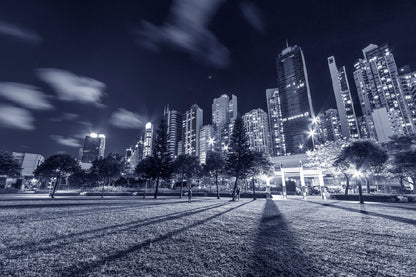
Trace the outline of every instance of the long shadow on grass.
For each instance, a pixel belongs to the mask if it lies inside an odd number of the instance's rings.
[[[246,274],[249,276],[316,276],[316,270],[313,266],[311,261],[303,254],[303,250],[294,233],[287,224],[285,218],[281,213],[273,200],[267,198],[259,228],[258,234],[255,243],[255,253],[253,257],[253,262],[251,266],[251,271]]]
[[[213,215],[202,220],[197,221],[191,224],[181,228],[171,231],[153,239],[148,239],[125,250],[118,251],[108,256],[101,259],[88,262],[83,262],[76,264],[64,269],[60,272],[61,276],[85,276],[99,267],[109,262],[117,260],[137,251],[156,243],[159,243],[163,241],[190,229],[204,224],[209,221],[221,216],[234,210],[239,208],[252,202],[253,200],[233,207],[226,210]]]
[[[359,213],[371,216],[373,216],[387,219],[403,223],[411,224],[412,225],[416,225],[416,220],[395,216],[389,215],[373,212],[366,211],[364,210],[346,207],[338,206],[333,204],[325,203],[321,203],[309,201],[307,202],[312,203],[318,205],[345,210],[347,211]]]
[[[62,201],[67,201],[67,199],[56,199],[52,200],[44,199],[46,201],[55,201],[50,203],[40,203],[13,205],[0,205],[0,209],[12,209],[35,208],[45,208],[54,207],[52,208],[61,207],[84,206],[113,206],[122,204],[129,205],[136,205],[137,203],[129,201],[127,202],[118,200],[118,202],[108,202],[112,199],[96,199],[97,202],[81,203],[56,203]],[[174,202],[151,203],[148,205],[155,205],[184,202],[185,201],[178,201]],[[89,199],[91,202],[95,200]],[[202,200],[194,200],[197,202]],[[29,198],[27,201],[31,201]],[[75,200],[70,200],[73,201]]]
[[[39,211],[37,211],[37,215],[38,219],[30,219],[32,220],[21,219],[21,223],[28,223],[45,221],[52,220],[57,220],[67,218],[78,217],[90,215],[102,214],[111,213],[115,211],[126,211],[134,209],[141,207],[152,206],[166,205],[182,203],[188,202],[185,200],[181,201],[168,202],[152,203],[144,203],[140,202],[132,203],[119,203],[102,207],[101,207],[90,212],[84,212],[84,210],[80,210],[60,211],[58,216],[48,217],[43,218],[43,213],[39,214]],[[11,224],[16,224],[16,216],[10,216],[6,217],[2,216],[4,217],[0,217],[0,222],[5,222],[5,223],[9,222]],[[50,214],[49,209],[44,213]]]
[[[229,203],[222,203],[220,204],[214,204],[189,210],[177,212],[145,219],[135,221],[127,223],[113,225],[109,226],[81,232],[62,235],[52,238],[45,239],[35,242],[12,246],[6,248],[5,251],[10,250],[16,250],[20,252],[16,255],[11,255],[11,258],[16,258],[23,255],[29,255],[33,252],[46,251],[56,249],[57,246],[61,247],[76,242],[80,243],[104,236],[127,231],[154,224],[158,224],[166,221],[178,219],[182,217],[189,216],[209,210],[221,207]],[[55,244],[46,246],[44,245],[51,243]],[[79,238],[81,235],[86,237]]]

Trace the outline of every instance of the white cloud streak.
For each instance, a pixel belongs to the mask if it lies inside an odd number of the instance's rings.
[[[49,137],[57,143],[65,146],[77,148],[81,147],[79,140],[71,137],[65,137],[58,135],[52,135]]]
[[[253,28],[257,31],[261,33],[265,33],[265,26],[260,10],[256,7],[254,3],[243,2],[240,6],[242,13],[246,20],[251,26]]]
[[[37,34],[33,31],[20,27],[19,26],[0,21],[0,34],[10,36],[27,42],[34,43],[40,43],[43,39]]]
[[[162,26],[156,26],[144,20],[142,27],[138,31],[139,36],[137,43],[140,45],[153,50],[159,50],[159,45],[166,44],[188,53],[197,60],[215,67],[223,68],[229,65],[230,59],[229,51],[208,28],[208,25],[220,6],[223,4],[224,0],[175,0],[172,4],[169,16]]]
[[[8,82],[2,82],[0,85],[0,96],[14,103],[30,109],[37,110],[48,110],[54,108],[47,99],[46,95],[37,88],[37,87],[25,84]]]
[[[31,113],[31,112],[25,109],[9,105],[0,104],[0,126],[8,128],[26,130],[34,130],[35,128],[34,123],[35,119]]]
[[[65,101],[72,101],[87,104],[94,104],[99,107],[105,106],[101,102],[101,98],[103,97],[106,86],[104,83],[94,79],[77,75],[71,72],[65,70],[52,68],[42,68],[36,70],[37,76],[43,81],[49,84],[57,94],[59,99]]]
[[[142,116],[122,108],[121,108],[114,112],[113,112],[110,118],[110,124],[116,127],[123,129],[139,129],[144,127],[145,122],[145,118]]]

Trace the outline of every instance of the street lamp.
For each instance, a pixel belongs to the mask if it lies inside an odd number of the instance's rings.
[[[312,119],[311,120],[314,125],[318,125],[320,121],[319,118],[320,117],[312,117]]]

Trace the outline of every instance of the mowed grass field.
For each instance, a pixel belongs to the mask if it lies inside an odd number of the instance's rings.
[[[95,199],[79,197],[75,199],[37,200],[0,200],[0,276],[319,276],[416,276],[416,204],[372,203],[361,206],[357,203],[336,201],[311,198],[305,201],[298,198],[286,200],[257,200],[243,199],[239,202],[231,202],[227,199],[195,198],[192,203],[174,198],[146,199],[131,197],[121,198]]]

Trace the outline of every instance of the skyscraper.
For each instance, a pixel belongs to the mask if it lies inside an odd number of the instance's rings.
[[[410,115],[411,118],[414,126],[416,126],[416,70],[415,72],[411,72],[410,66],[406,66],[399,69],[400,77],[400,81],[402,92],[405,98],[405,100],[409,109]]]
[[[292,154],[298,152],[299,146],[304,145],[309,141],[307,134],[311,117],[314,116],[306,66],[303,52],[299,46],[287,47],[278,55],[277,62],[277,77],[283,128],[282,141],[284,145],[285,154]]]
[[[232,94],[231,99],[225,94],[213,100],[212,109],[212,124],[214,129],[215,135],[215,141],[217,149],[222,148],[228,146],[231,133],[233,128],[233,124],[237,116],[237,97]]]
[[[184,113],[183,118],[182,125],[183,153],[188,154],[194,156],[199,156],[199,133],[203,123],[203,111],[198,105],[194,104]]]
[[[143,145],[143,159],[152,155],[153,137],[153,126],[151,122],[148,122],[145,126],[145,133]]]
[[[170,153],[172,158],[174,158],[178,156],[178,145],[182,138],[182,114],[179,112],[175,110],[170,110],[168,106],[164,108],[164,115],[167,123],[168,131],[167,129],[168,137],[168,149]]]
[[[82,155],[81,160],[84,163],[91,163],[95,160],[97,159],[104,158],[105,148],[105,135],[101,134],[91,133],[91,134],[85,137]]]
[[[363,59],[359,59],[354,65],[354,78],[364,119],[368,133],[371,138],[379,139],[377,133],[382,134],[391,132],[384,130],[376,130],[376,128],[390,128],[393,135],[400,135],[414,133],[414,127],[410,115],[409,108],[406,103],[403,93],[400,87],[399,76],[395,60],[388,45],[384,44],[380,46],[371,44],[363,49]],[[384,123],[375,125],[373,115],[377,117],[377,122]],[[385,112],[378,110],[383,108]]]
[[[212,126],[213,125],[205,125],[200,128],[199,141],[199,154],[200,162],[201,164],[205,164],[208,151],[212,151],[214,139],[214,130]]]
[[[285,146],[283,132],[283,126],[279,91],[277,88],[272,88],[270,89],[266,89],[266,97],[268,113],[269,124],[270,132],[270,156],[279,156],[285,154]]]
[[[339,120],[340,118],[342,136],[346,138],[359,138],[359,133],[353,101],[351,95],[349,84],[345,68],[344,66],[337,68],[334,56],[332,56],[328,58],[328,64],[332,82],[333,89],[336,101],[338,112]]]
[[[254,109],[247,113],[243,115],[242,120],[243,118],[244,128],[249,139],[250,150],[261,152],[268,154],[270,153],[270,137],[268,120],[267,113],[262,110],[263,109],[257,108],[259,109]]]
[[[341,124],[340,120],[338,116],[338,111],[335,109],[329,109],[324,112],[325,113],[320,114],[319,119],[319,135],[321,142],[334,141],[335,141],[343,137],[341,130]]]

